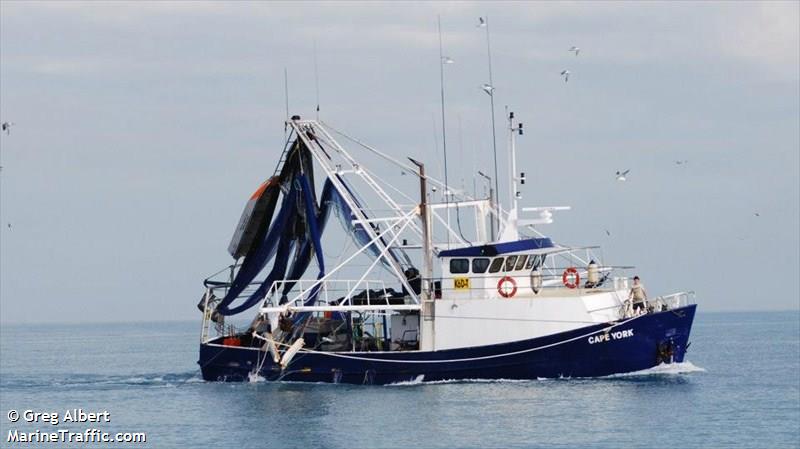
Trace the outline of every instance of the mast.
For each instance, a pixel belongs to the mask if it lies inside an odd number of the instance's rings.
[[[517,177],[515,138],[515,133],[523,134],[523,124],[519,122],[515,128],[513,123],[514,115],[513,111],[508,114],[510,138],[510,197],[512,208],[514,215],[518,214],[518,203],[521,198],[521,192],[517,188],[517,182],[518,180],[524,183],[524,177],[521,176]]]
[[[495,194],[494,187],[492,182],[492,178],[479,170],[477,173],[487,181],[488,187],[489,204],[492,209],[494,208],[495,200]],[[495,237],[495,231],[496,217],[490,214],[489,218],[490,230],[490,241],[494,241]]]
[[[431,229],[427,199],[427,179],[425,175],[425,171],[424,164],[411,158],[407,158],[419,168],[420,188],[420,201],[419,208],[420,218],[422,222],[422,236],[423,270],[421,282],[421,299],[422,305],[420,350],[434,350],[434,336],[435,304],[431,296],[433,272]]]

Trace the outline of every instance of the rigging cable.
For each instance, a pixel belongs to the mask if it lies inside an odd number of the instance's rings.
[[[457,222],[457,226],[459,234],[463,240],[467,242],[472,247],[472,243],[464,235],[461,227],[459,202],[456,200],[455,207],[456,205]],[[461,123],[461,117],[462,116],[458,115],[459,143],[459,149],[460,155],[463,159],[463,139]],[[463,179],[462,182],[462,192],[463,190]]]
[[[335,133],[352,142],[375,154],[406,171],[418,176],[412,167],[406,165],[392,158],[392,157],[373,148],[345,133],[324,122],[325,127],[329,128]],[[434,154],[438,154],[438,141],[435,116],[432,116],[433,120],[434,143],[435,149]],[[445,190],[447,190],[446,182],[444,183],[426,174],[426,179],[432,183],[439,186]],[[396,187],[389,183],[384,184],[388,186],[410,201],[415,201]],[[467,200],[477,200],[462,191],[461,196]],[[461,237],[464,242],[471,244],[462,234]],[[362,166],[362,169],[374,175],[374,173]],[[436,156],[434,161],[438,167],[439,160]]]

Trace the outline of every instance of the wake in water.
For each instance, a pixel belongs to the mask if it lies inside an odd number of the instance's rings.
[[[248,373],[248,382],[251,383],[259,383],[264,382],[267,380],[265,378],[255,373],[251,372],[252,373]]]
[[[109,388],[129,386],[154,387],[174,387],[189,383],[197,383],[202,382],[199,372],[195,371],[181,373],[149,373],[130,375],[108,375],[86,374],[75,374],[68,378],[39,378],[19,379],[9,382],[2,382],[3,388],[26,388],[49,387],[54,386],[64,388]]]
[[[636,377],[656,376],[673,375],[680,375],[707,371],[703,368],[695,365],[689,361],[685,361],[680,363],[670,363],[672,364],[663,363],[654,367],[640,371],[610,375],[604,378]]]
[[[452,379],[429,381],[424,381],[424,375],[418,375],[415,379],[388,384],[385,386],[396,387],[402,387],[424,385],[455,384],[471,384],[508,383],[524,383],[535,382],[549,379],[539,379],[535,380],[525,379],[485,379],[481,378],[469,379]]]
[[[573,379],[577,380],[608,379],[635,377],[668,376],[674,376],[707,371],[703,368],[695,365],[689,361],[680,363],[663,363],[654,367],[639,371],[627,373],[615,374],[598,378],[539,378],[535,380],[519,379],[457,379],[430,381],[424,381],[424,375],[420,375],[411,380],[388,384],[385,386],[398,387],[403,387],[423,385],[452,384],[475,383],[522,383],[548,381],[568,381]]]

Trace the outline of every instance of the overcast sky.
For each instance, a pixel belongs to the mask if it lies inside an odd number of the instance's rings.
[[[524,190],[526,205],[572,205],[546,232],[565,245],[602,244],[607,262],[636,265],[652,294],[697,290],[701,310],[799,310],[800,48],[798,2],[354,3],[24,2],[0,1],[0,121],[15,122],[10,135],[2,135],[0,319],[4,322],[169,320],[200,319],[194,306],[202,292],[202,278],[231,262],[225,248],[247,197],[272,171],[282,148],[284,107],[283,72],[289,68],[291,112],[313,117],[315,101],[313,47],[316,40],[322,119],[394,155],[419,157],[440,174],[441,163],[434,136],[439,134],[439,81],[437,15],[441,15],[445,52],[457,62],[446,67],[451,183],[471,189],[475,170],[491,166],[488,97],[477,87],[488,80],[484,34],[475,25],[479,16],[490,17],[498,119],[509,104],[528,131],[519,141],[519,165],[529,178]],[[614,182],[615,170],[631,168],[628,183]],[[505,173],[505,134],[500,133],[501,173]],[[565,68],[573,72],[567,84],[558,75]],[[567,51],[574,44],[582,49],[578,58]]]

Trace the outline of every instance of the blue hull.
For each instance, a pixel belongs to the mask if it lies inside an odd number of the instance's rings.
[[[201,345],[199,362],[204,380],[211,381],[244,381],[262,363],[257,374],[268,380],[362,384],[385,384],[414,380],[422,376],[425,381],[464,379],[526,379],[572,377],[596,377],[643,370],[665,362],[683,362],[695,313],[696,304],[676,309],[650,314],[617,323],[592,325],[574,330],[532,339],[492,345],[436,351],[377,352],[299,352],[284,372],[258,349],[222,346],[216,342]]]

